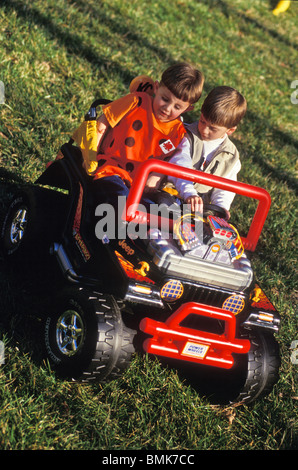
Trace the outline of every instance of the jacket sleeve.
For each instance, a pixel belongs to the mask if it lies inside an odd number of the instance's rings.
[[[227,210],[229,210],[236,194],[229,191],[225,191],[220,189],[214,188],[211,194],[210,203],[213,204],[217,205]],[[237,181],[237,175],[241,168],[241,164],[239,159],[236,163],[231,170],[227,176],[226,174],[226,178],[235,181]]]
[[[178,147],[173,157],[168,161],[171,163],[184,167],[192,169],[193,168],[190,150],[190,143],[187,137],[184,137]],[[167,180],[173,183],[179,194],[182,199],[186,199],[190,196],[196,196],[197,192],[194,187],[193,183],[190,181],[180,179],[169,176]]]
[[[112,128],[115,127],[118,122],[131,110],[136,106],[138,102],[138,98],[135,93],[131,93],[118,99],[108,104],[103,107],[103,111],[109,124]]]

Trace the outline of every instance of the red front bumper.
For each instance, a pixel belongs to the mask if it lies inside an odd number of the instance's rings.
[[[215,307],[206,306],[206,305],[194,302],[190,302],[183,305],[167,319],[165,323],[148,318],[144,318],[140,324],[140,330],[153,336],[145,341],[143,345],[145,351],[156,355],[209,365],[227,369],[231,368],[234,363],[233,353],[244,354],[248,352],[250,348],[250,341],[248,340],[235,338],[236,330],[236,319],[234,315],[228,311]],[[185,318],[190,314],[203,316],[218,320],[224,321],[225,328],[223,334],[216,334],[182,326],[180,325]]]

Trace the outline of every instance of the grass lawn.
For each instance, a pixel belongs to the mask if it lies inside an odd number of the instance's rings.
[[[30,279],[16,286],[1,264],[0,340],[5,349],[5,363],[0,366],[0,450],[42,449],[93,450],[273,450],[298,449],[297,391],[298,354],[290,348],[298,342],[297,301],[297,178],[298,72],[297,64],[298,2],[291,2],[290,9],[276,17],[272,13],[275,0],[173,0],[169,2],[148,0],[2,0],[0,6],[0,147],[1,209],[7,195],[5,183],[8,178],[34,181],[81,121],[93,100],[97,98],[115,99],[126,93],[130,82],[136,75],[147,74],[158,80],[163,70],[175,61],[190,61],[202,70],[206,80],[202,99],[184,119],[190,122],[198,117],[201,102],[212,87],[224,84],[238,88],[248,100],[248,113],[232,138],[240,151],[242,166],[239,180],[264,188],[271,194],[272,206],[253,263],[257,278],[281,314],[282,324],[278,336],[282,361],[279,381],[270,395],[249,406],[216,406],[200,394],[174,370],[163,367],[154,357],[136,356],[127,372],[117,381],[95,386],[71,383],[58,379],[46,363],[40,364],[32,352],[34,340],[29,333],[31,323],[25,319],[23,296]],[[237,199],[232,207],[232,219],[244,228],[250,208]]]

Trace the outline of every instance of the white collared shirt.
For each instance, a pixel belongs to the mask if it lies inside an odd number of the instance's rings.
[[[168,162],[188,168],[193,168],[190,147],[190,142],[185,136],[178,146],[174,156]],[[211,199],[210,203],[217,205],[227,210],[229,210],[235,195],[234,193],[215,188],[214,188],[211,194]],[[198,195],[192,182],[168,176],[168,180],[174,184],[181,198],[186,200],[188,197]],[[203,141],[203,154],[204,160],[200,168],[203,172],[205,166],[210,162],[214,154],[226,137],[225,135],[223,138],[210,141]],[[241,168],[241,164],[239,160],[237,162],[231,170],[225,177],[234,181],[237,181],[237,175]]]

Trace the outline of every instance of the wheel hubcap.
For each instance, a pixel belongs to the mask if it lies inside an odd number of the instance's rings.
[[[28,213],[27,208],[23,207],[18,210],[15,215],[12,221],[10,233],[10,240],[13,245],[19,244],[24,235],[28,221],[27,217]]]
[[[84,343],[85,330],[83,321],[79,313],[73,310],[68,310],[61,315],[57,323],[56,335],[57,343],[59,349],[64,355],[68,356],[72,356],[78,352]]]

